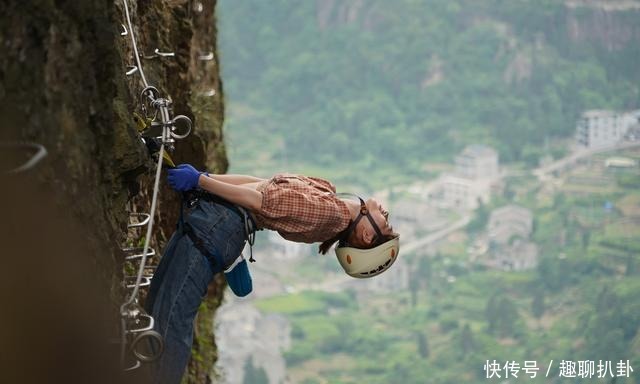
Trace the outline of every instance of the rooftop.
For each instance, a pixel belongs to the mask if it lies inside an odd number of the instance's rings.
[[[488,146],[480,144],[472,144],[465,147],[461,154],[464,156],[476,157],[481,156],[496,156],[497,152],[492,148]]]

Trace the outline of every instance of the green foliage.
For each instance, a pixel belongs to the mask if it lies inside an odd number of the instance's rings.
[[[418,352],[421,357],[426,358],[429,356],[429,348],[426,335],[422,332],[418,332],[416,335]]]
[[[298,167],[299,171],[323,167],[338,172],[346,163],[353,172],[337,180],[375,187],[397,172],[406,180],[423,174],[421,167],[425,161],[441,160],[450,161],[453,153],[473,141],[497,146],[502,161],[522,161],[533,166],[548,149],[544,145],[550,139],[572,135],[578,115],[587,108],[625,108],[637,104],[638,85],[629,79],[640,79],[640,68],[632,64],[640,48],[630,43],[618,50],[571,39],[565,6],[553,0],[508,2],[489,0],[372,1],[357,9],[349,2],[322,3],[248,0],[240,2],[227,0],[219,2],[220,43],[227,100],[232,107],[226,130],[231,133],[232,166],[241,172],[256,163],[269,164],[272,169]],[[587,24],[590,16],[575,12],[576,21]]]
[[[466,228],[473,233],[478,232],[484,230],[488,222],[490,211],[484,203],[480,200],[478,200],[478,208],[474,212],[473,218]]]
[[[499,294],[495,294],[488,300],[486,308],[486,315],[489,333],[494,334],[500,337],[514,337],[520,335],[519,329],[517,328],[517,324],[519,317],[516,306],[510,297]]]
[[[374,188],[432,177],[423,170],[426,161],[450,162],[457,151],[468,143],[484,143],[498,148],[502,162],[515,162],[521,168],[536,166],[542,157],[560,158],[567,152],[559,138],[571,137],[580,112],[594,108],[628,109],[638,107],[640,45],[630,43],[617,49],[572,37],[568,21],[585,24],[599,15],[591,8],[571,9],[557,0],[515,1],[490,0],[368,1],[361,8],[348,12],[352,2],[231,1],[219,1],[223,73],[229,110],[227,123],[233,171],[269,174],[276,171],[307,172],[347,185]],[[602,207],[639,187],[636,174],[616,172],[616,193],[543,196],[545,203],[537,206],[540,189],[528,188],[528,177],[513,177],[504,196],[533,209],[535,218],[533,239],[540,248],[537,269],[526,272],[503,272],[467,265],[464,241],[449,247],[438,256],[415,258],[407,292],[376,293],[365,299],[345,293],[306,292],[259,300],[257,304],[262,311],[284,313],[292,322],[292,348],[285,353],[288,369],[309,369],[317,362],[334,364],[334,356],[347,356],[348,363],[331,369],[321,368],[323,382],[412,383],[474,383],[486,381],[482,367],[486,360],[511,361],[535,360],[544,365],[551,359],[611,360],[632,358],[640,353],[640,285],[637,278],[638,233],[614,225],[622,213]],[[629,29],[637,23],[638,11],[606,14]],[[481,206],[469,228],[480,231],[486,223],[490,207]],[[448,284],[446,277],[454,275],[457,281]],[[303,276],[314,276],[310,266]],[[546,382],[540,376],[531,383]]]
[[[266,311],[287,314],[310,313],[308,314],[319,313],[325,313],[331,308],[347,308],[356,305],[349,293],[345,293],[338,295],[334,295],[322,292],[312,291],[304,291],[306,292],[271,297],[258,301],[255,305],[260,309]]]
[[[640,189],[640,174],[620,173],[616,175],[616,181],[619,186],[624,188],[635,189]]]
[[[543,290],[538,289],[534,291],[534,296],[532,301],[531,310],[533,316],[537,319],[541,318],[545,311],[545,296]]]

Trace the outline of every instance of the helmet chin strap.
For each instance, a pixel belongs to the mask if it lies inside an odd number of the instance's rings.
[[[351,193],[338,193],[337,196],[349,196],[358,198],[360,202],[360,210],[358,215],[355,220],[350,223],[346,231],[344,237],[340,241],[340,245],[344,245],[351,234],[355,229],[360,220],[364,217],[367,217],[370,223],[374,229],[377,236],[372,246],[373,247],[380,244],[380,242],[383,238],[382,233],[377,225],[371,216],[367,207],[363,199],[359,196],[355,194]]]

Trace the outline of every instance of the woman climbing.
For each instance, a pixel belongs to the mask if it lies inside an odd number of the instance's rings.
[[[155,318],[157,331],[164,337],[165,349],[162,356],[154,365],[154,383],[179,383],[190,355],[194,320],[208,285],[216,273],[223,272],[232,291],[240,297],[252,292],[252,283],[246,261],[242,255],[246,239],[251,240],[254,231],[260,229],[276,230],[286,240],[308,243],[320,242],[319,251],[324,254],[337,242],[336,253],[345,272],[354,277],[372,277],[388,269],[398,256],[399,238],[388,221],[388,212],[374,199],[356,201],[339,197],[333,185],[326,180],[298,175],[280,174],[268,179],[239,175],[211,175],[197,170],[187,163],[169,170],[168,182],[176,190],[184,193],[182,212],[178,228],[170,240],[154,275],[146,303],[147,310]]]

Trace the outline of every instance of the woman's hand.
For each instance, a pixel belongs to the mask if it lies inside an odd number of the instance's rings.
[[[176,167],[168,170],[168,182],[171,187],[178,191],[187,191],[198,187],[199,178],[201,173],[189,164],[181,164]]]

